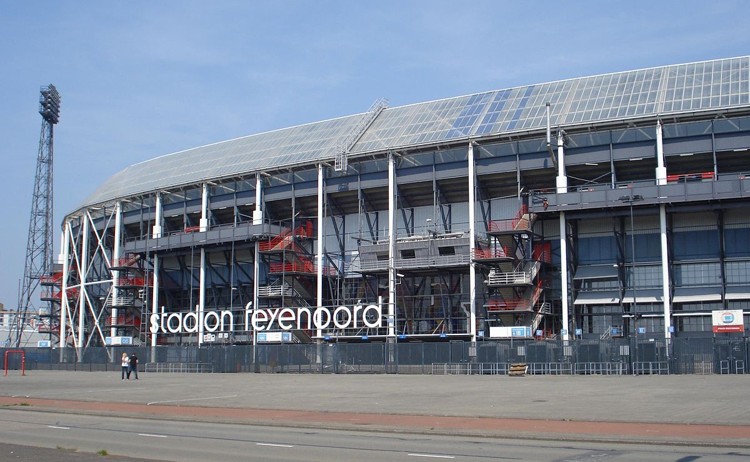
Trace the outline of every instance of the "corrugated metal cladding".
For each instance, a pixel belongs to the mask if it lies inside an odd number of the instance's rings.
[[[560,232],[559,221],[555,220],[547,220],[541,222],[543,235],[546,240],[559,240],[560,236]]]
[[[513,88],[385,109],[351,149],[352,155],[455,141],[476,137],[542,129],[546,126],[545,105],[551,102],[553,126],[567,126],[631,118],[738,107],[750,104],[750,56],[741,57],[623,72]],[[359,114],[245,137],[162,156],[127,168],[108,179],[84,202],[83,207],[147,192],[219,178],[333,159],[338,149],[368,114]]]
[[[729,209],[725,211],[723,217],[725,227],[740,227],[737,225],[745,225],[750,224],[750,217],[745,209]]]
[[[604,221],[585,219],[577,221],[578,231],[579,235],[593,236],[597,235],[600,236],[613,236],[615,232],[615,227],[613,222],[609,221]]]
[[[716,214],[710,211],[704,212],[680,213],[672,213],[672,225],[673,229],[679,229],[688,228],[692,230],[703,229],[716,229],[718,223]]]

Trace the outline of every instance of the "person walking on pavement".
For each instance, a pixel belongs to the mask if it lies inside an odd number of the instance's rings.
[[[128,379],[130,374],[129,369],[130,365],[129,358],[127,354],[128,353],[123,352],[122,354],[121,361],[121,367],[122,373],[121,380],[124,380],[127,375]]]
[[[138,380],[138,359],[136,354],[132,353],[129,357],[129,369],[127,375],[128,379],[130,379],[131,372],[135,374],[135,379]]]

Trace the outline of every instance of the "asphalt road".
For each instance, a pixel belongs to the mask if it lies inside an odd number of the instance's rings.
[[[658,462],[681,460],[709,460],[719,462],[734,462],[743,457],[750,457],[750,449],[689,445],[546,441],[542,445],[538,440],[414,434],[335,430],[193,422],[185,422],[69,414],[3,409],[0,413],[0,442],[15,441],[13,446],[0,445],[0,460],[41,460],[61,462],[88,460],[94,455],[102,461],[101,453],[119,460],[160,460],[186,462],[202,462],[213,459],[227,462],[279,460],[317,462],[366,460],[376,462],[435,459],[474,462],[494,460],[545,461],[608,460]]]
[[[180,460],[251,460],[258,453],[258,460],[402,460],[424,457],[437,458],[547,460],[730,460],[750,456],[750,419],[745,406],[750,377],[746,376],[529,376],[516,378],[503,376],[314,375],[273,374],[140,374],[141,380],[121,381],[118,373],[46,371],[31,371],[25,376],[14,370],[0,380],[0,447],[0,460],[83,460],[62,458],[83,450],[151,459]],[[5,458],[14,447],[7,444],[34,445],[38,448],[16,448],[15,456],[26,450],[53,451],[28,458]]]

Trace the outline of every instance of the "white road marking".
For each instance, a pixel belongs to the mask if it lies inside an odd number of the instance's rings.
[[[147,437],[162,438],[167,438],[167,436],[165,435],[152,434],[144,433],[138,433],[139,436]]]
[[[262,446],[277,447],[288,448],[292,448],[295,446],[291,445],[283,444],[261,443],[256,443],[257,446]]]
[[[150,405],[166,403],[184,402],[191,401],[198,401],[216,399],[236,398],[239,395],[226,395],[224,396],[202,397],[198,398],[184,399],[176,400],[172,400],[156,401],[147,403],[147,405]]]
[[[48,425],[48,428],[56,429],[60,429],[67,430],[71,428],[69,427],[59,426],[53,425]]]
[[[417,457],[433,458],[448,459],[455,459],[455,457],[446,455],[430,454],[409,453],[408,456]]]

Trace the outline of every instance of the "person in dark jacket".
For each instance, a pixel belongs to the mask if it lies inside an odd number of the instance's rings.
[[[136,354],[132,353],[129,357],[129,368],[127,374],[127,378],[130,379],[131,372],[132,373],[134,373],[136,381],[137,379],[138,381],[138,359]]]

